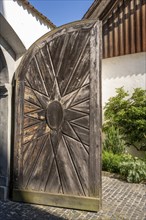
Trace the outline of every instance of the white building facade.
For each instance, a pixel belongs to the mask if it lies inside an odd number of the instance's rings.
[[[132,54],[116,57],[104,59],[102,61],[102,95],[103,93],[102,102],[103,107],[107,101],[109,98],[115,95],[115,89],[118,88],[123,87],[127,92],[128,90],[131,94],[134,90],[134,88],[141,88],[145,90],[146,88],[146,52],[143,52],[139,53]]]
[[[144,0],[103,0],[95,0],[91,6],[88,10],[83,17],[83,19],[100,19],[102,22],[102,47],[103,51],[102,68],[102,103],[103,109],[110,97],[116,96],[116,88],[122,87],[131,94],[132,94],[135,88],[141,88],[146,90],[146,21],[146,1]],[[129,151],[132,155],[139,156],[145,155],[144,154],[131,147]]]
[[[142,0],[123,0],[95,0],[82,19],[100,19],[102,22],[102,38],[103,42],[102,46],[103,50],[102,71],[102,103],[103,107],[104,107],[109,98],[115,95],[116,88],[122,87],[126,90],[132,93],[134,88],[139,88],[146,89],[146,21],[145,23],[146,15],[146,2]]]

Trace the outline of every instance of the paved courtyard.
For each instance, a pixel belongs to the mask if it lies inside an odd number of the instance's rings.
[[[9,201],[5,202],[0,201],[0,220],[59,220],[97,220],[95,219],[104,220],[146,220],[146,185],[142,184],[132,184],[121,181],[120,180],[105,176],[103,176],[103,199],[102,210],[98,213],[78,211],[69,209],[56,208],[45,206],[25,204],[23,203],[17,203]]]

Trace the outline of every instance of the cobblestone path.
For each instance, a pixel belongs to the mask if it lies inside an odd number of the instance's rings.
[[[142,184],[133,184],[124,182],[117,179],[112,178],[103,176],[103,199],[102,210],[98,213],[79,211],[68,209],[57,208],[45,206],[25,204],[23,203],[17,203],[10,201],[4,202],[0,201],[0,220],[97,220],[146,220],[146,185]]]

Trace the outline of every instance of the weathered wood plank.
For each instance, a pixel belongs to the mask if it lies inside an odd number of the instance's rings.
[[[40,123],[40,121],[36,119],[24,116],[24,129],[33,125]]]
[[[48,57],[47,62],[45,59],[44,61],[44,56],[41,54],[43,53],[41,49],[40,53],[38,53],[34,56],[36,56],[35,63],[36,61],[38,71],[41,71],[40,75],[41,74],[44,81],[45,87],[47,91],[47,93],[49,96],[50,97],[52,92],[53,82],[55,77],[53,76],[52,75],[53,70],[52,69],[49,58],[49,54],[47,57]]]
[[[146,1],[144,0],[142,2],[142,51],[145,51],[146,53]]]
[[[24,114],[27,113],[33,112],[33,111],[37,110],[41,110],[40,107],[33,104],[25,100],[24,103]]]
[[[146,43],[146,26],[145,28],[146,22],[146,8],[145,10],[146,5],[146,1],[144,0],[122,0],[120,1],[116,1],[114,7],[109,10],[105,9],[102,18],[101,16],[103,23],[103,58],[105,58],[128,54],[138,52],[146,51],[143,47]],[[112,33],[112,26],[114,23],[114,37],[113,39]],[[94,16],[92,17],[94,17],[98,16],[94,14]],[[114,53],[113,54],[112,47],[114,51]],[[114,39],[114,44],[113,46],[113,41]],[[117,15],[118,17],[118,22],[117,19]],[[144,48],[146,47],[145,45]]]
[[[74,100],[73,98],[71,105],[70,103],[70,107],[71,107],[85,101],[89,99],[89,89],[90,91],[89,86],[90,88],[89,84],[86,84],[86,85],[80,88],[74,97]]]
[[[75,42],[74,43],[74,47],[71,47],[72,40],[66,50],[66,55],[62,61],[63,62],[59,72],[57,78],[62,96],[63,96],[71,92],[77,88],[78,88],[80,84],[78,83],[80,82],[79,80],[77,84],[76,76],[77,78],[78,76],[77,68],[84,68],[86,69],[86,62],[83,63],[82,61],[83,57],[81,56],[85,55],[86,57],[86,53],[83,52],[87,49],[86,48],[89,40],[89,32],[85,31],[87,32],[80,32]],[[75,87],[71,87],[72,83],[74,83]],[[80,77],[77,79],[81,80],[82,78]],[[71,48],[71,49],[69,48],[70,46]],[[82,77],[84,76],[83,74]],[[66,64],[67,62],[67,66]],[[81,64],[81,67],[80,66]]]
[[[63,191],[62,186],[60,182],[60,178],[56,164],[55,160],[53,160],[52,164],[50,165],[52,165],[49,173],[47,172],[49,175],[46,177],[48,177],[45,188],[45,192],[54,193],[63,194]],[[44,174],[44,178],[46,175],[47,174]]]
[[[25,157],[23,161],[23,187],[27,189],[32,190],[29,187],[29,183],[33,172],[38,162],[39,157],[44,147],[45,143],[47,137],[45,137],[47,136],[43,137],[39,139],[34,141],[33,144],[30,143],[28,151],[26,152],[26,156],[24,155]],[[29,162],[29,167],[28,165]]]
[[[34,57],[31,62],[29,70],[27,71],[26,78],[28,83],[29,81],[29,86],[30,84],[33,89],[37,89],[40,92],[46,95],[47,95],[46,87],[45,87],[44,83],[44,79],[42,78],[41,71],[37,65],[35,61],[36,60],[35,57]]]
[[[78,178],[81,184],[82,188],[84,192],[84,195],[88,196],[88,151],[87,153],[86,149],[83,144],[78,141],[76,141],[73,139],[67,136],[63,136],[64,140],[65,141],[69,152],[75,167]]]
[[[83,83],[83,82],[87,77],[88,74],[89,76],[89,65],[90,65],[88,57],[89,57],[89,36],[87,39],[87,43],[86,41],[84,45],[84,41],[82,42],[82,46],[80,54],[81,55],[76,57],[77,61],[76,61],[72,71],[71,70],[70,78],[69,78],[66,86],[64,90],[63,94],[67,94],[71,92],[80,87]],[[84,72],[84,76],[83,74]]]
[[[68,208],[72,208],[82,210],[97,211],[99,210],[101,201],[97,198],[85,197],[68,195],[58,194],[53,194],[47,193],[26,191],[18,190],[14,190],[13,193],[13,197],[15,201],[21,201],[29,203],[41,204],[60,207]]]
[[[23,189],[30,192],[44,192],[44,194],[52,193],[58,196],[62,194],[77,197],[82,196],[98,198],[100,190],[95,188],[100,187],[100,178],[94,178],[92,169],[94,164],[98,172],[96,153],[100,153],[99,149],[93,149],[93,143],[90,147],[90,141],[93,116],[89,113],[93,106],[95,113],[100,112],[95,109],[95,103],[89,102],[93,95],[99,98],[100,93],[90,95],[93,91],[90,84],[93,82],[92,76],[97,74],[96,70],[100,68],[98,59],[102,57],[97,55],[95,46],[99,38],[99,23],[95,21],[81,21],[73,25],[68,25],[46,35],[35,43],[30,50],[31,55],[27,54],[22,63],[27,66],[26,73],[24,72],[21,64],[18,75],[16,111],[16,127],[15,132],[17,144],[16,145],[15,156],[17,161],[15,167],[16,168],[14,193],[16,189]],[[94,89],[99,89],[100,80],[97,86],[93,83]],[[98,130],[94,130],[94,134],[99,137]],[[96,189],[94,193],[91,189],[91,184],[95,190]],[[37,46],[37,50],[32,48]],[[90,34],[93,27],[94,31]],[[21,78],[22,82],[18,82]],[[92,206],[91,210],[95,210]],[[73,204],[70,205],[73,209]],[[23,76],[20,76],[22,72]]]
[[[127,5],[129,4],[125,5],[124,14],[125,14],[124,19],[125,17],[125,25],[124,23],[125,31],[125,54],[129,54],[130,52],[130,34],[129,36],[130,32],[129,17],[129,12],[130,14],[129,9],[129,5]]]
[[[64,34],[63,36],[59,36],[58,38],[51,41],[51,43],[50,41],[48,45],[50,53],[50,54],[54,68],[55,75],[58,76],[62,63],[63,57],[64,59],[64,53],[65,55],[67,45],[69,40],[69,35],[66,35],[64,38]],[[75,33],[76,35],[79,33]]]
[[[119,28],[119,32],[120,46],[120,55],[124,55],[124,50],[125,46],[124,41],[124,24],[123,26],[124,22],[124,12],[123,14],[124,9],[124,5],[123,4],[121,5],[122,9],[119,13],[119,19],[120,23]]]
[[[80,141],[78,137],[72,127],[68,121],[65,121],[63,124],[62,129],[62,133],[72,138],[73,139],[78,140],[76,141]]]
[[[99,22],[98,21],[94,28],[91,31],[91,35],[90,42],[91,46],[90,57],[90,141],[89,162],[89,196],[94,197],[99,196],[100,198],[101,194],[101,129],[101,92],[100,94],[101,88],[101,55],[102,47],[101,30],[101,23]]]
[[[32,89],[26,86],[25,85],[24,99],[25,100],[31,103],[40,107],[41,109],[42,107],[42,106],[40,102],[37,98]]]
[[[79,126],[89,129],[89,125],[90,121],[89,120],[89,116],[83,116],[83,117],[71,120],[71,122],[72,122],[78,126]]]
[[[46,122],[42,122],[42,120],[40,123],[30,127],[31,128],[27,127],[24,131],[23,138],[23,144],[27,143],[28,142],[33,141],[33,139],[35,139],[41,136],[42,136],[47,133],[50,132],[50,128],[46,125]]]
[[[21,187],[22,183],[22,175],[23,177],[22,170],[22,162],[23,164],[22,157],[22,152],[21,145],[22,147],[23,129],[23,112],[24,104],[22,100],[22,98],[24,95],[24,82],[18,82],[17,80],[15,87],[15,93],[16,97],[15,102],[15,126],[14,141],[15,145],[14,152],[14,163],[13,165],[14,171],[13,173],[14,187],[17,188]]]
[[[82,101],[87,101],[85,100],[89,99],[89,73],[88,74],[88,75],[86,79],[84,81],[82,85],[82,86],[77,89],[76,89],[72,92],[66,95],[61,98],[61,102],[65,108],[66,109],[70,108],[73,105],[80,103]]]
[[[118,30],[119,26],[118,14],[115,14],[114,27],[114,56],[118,56],[119,54],[119,38],[118,34],[119,34]]]
[[[136,52],[136,48],[135,45],[136,47],[135,38],[135,30],[136,32],[135,25],[135,18],[134,13],[131,13],[130,20],[130,24],[131,30],[130,28],[131,32],[130,39],[130,43],[131,53],[135,53]],[[131,11],[134,11],[135,9],[135,1],[131,1],[130,7]]]
[[[64,109],[68,109],[71,104],[75,98],[78,93],[80,89],[80,88],[66,95],[61,98],[61,102],[64,108]]]
[[[110,18],[109,17],[108,24],[109,31],[108,38],[108,45],[109,53],[109,57],[113,57],[114,53],[113,55],[113,49],[114,49],[113,45],[114,47],[113,42],[113,23],[110,22]]]
[[[107,58],[109,53],[108,46],[108,25],[106,22],[103,26],[103,37],[104,51],[103,58]]]
[[[141,32],[142,34],[141,27],[141,11],[140,13],[141,9],[139,6],[140,6],[140,0],[135,0],[136,4],[136,13],[135,11],[136,21],[135,23],[136,27],[136,52],[141,52]]]
[[[29,118],[40,120],[40,122],[45,120],[46,116],[45,118],[46,112],[44,109],[37,109],[39,110],[32,111],[25,114],[26,117],[31,117]]]
[[[61,139],[59,143],[59,145],[56,157],[58,163],[58,167],[60,174],[60,176],[62,184],[64,194],[77,195],[84,195],[84,193],[81,185],[76,172],[74,165],[69,153],[66,145],[63,139]]]
[[[71,108],[70,109],[85,113],[88,113],[89,115],[89,100],[85,100],[87,101],[82,101],[81,103],[71,106]]]
[[[74,119],[77,119],[84,116],[88,115],[89,114],[85,112],[81,112],[73,109],[65,109],[64,112],[64,118],[66,121],[70,121]]]
[[[58,193],[62,193],[62,191],[60,189],[60,183],[56,166],[54,166],[54,159],[53,152],[51,147],[50,138],[48,134],[48,138],[45,143],[41,153],[39,157],[36,165],[31,175],[30,180],[28,184],[28,188],[37,191],[44,191],[52,193],[54,192]]]
[[[70,122],[70,124],[78,137],[81,143],[88,145],[90,144],[89,133],[89,128],[87,129],[83,127],[79,126],[78,126],[72,122]]]

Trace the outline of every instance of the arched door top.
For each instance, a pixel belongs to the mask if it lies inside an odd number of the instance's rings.
[[[21,63],[17,73],[15,105],[16,109],[15,114],[15,148],[14,181],[13,198],[17,200],[72,208],[81,209],[85,209],[94,211],[99,209],[100,205],[101,187],[101,163],[100,159],[101,141],[100,137],[101,121],[101,99],[101,78],[100,71],[101,49],[101,26],[99,21],[82,21],[63,26],[49,33],[33,44]]]

